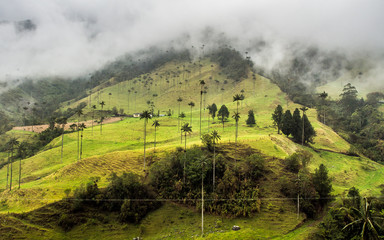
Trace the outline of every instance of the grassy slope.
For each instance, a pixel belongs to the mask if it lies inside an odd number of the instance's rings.
[[[164,111],[170,108],[177,114],[178,108],[177,97],[182,96],[181,110],[188,116],[185,120],[189,122],[190,108],[187,103],[193,100],[196,105],[193,109],[193,134],[187,138],[188,145],[200,144],[198,129],[199,117],[199,95],[200,87],[197,80],[205,79],[208,90],[206,105],[215,102],[219,107],[224,102],[229,109],[232,115],[236,108],[236,104],[232,102],[232,96],[244,89],[246,98],[240,106],[241,116],[239,134],[239,141],[244,142],[270,156],[282,158],[302,147],[281,135],[277,135],[271,120],[271,113],[278,103],[287,108],[285,95],[267,79],[257,76],[256,82],[251,77],[237,84],[228,83],[224,84],[225,76],[219,74],[219,69],[215,64],[212,69],[206,60],[200,74],[198,67],[188,63],[184,63],[193,73],[184,77],[190,81],[178,78],[184,84],[173,87],[172,77],[169,84],[159,77],[167,71],[176,71],[176,63],[169,63],[158,70],[158,75],[151,73],[152,78],[161,82],[149,90],[139,82],[134,85],[132,80],[102,90],[100,101],[104,100],[107,104],[103,109],[109,109],[115,106],[130,113],[139,112],[147,108],[146,100],[153,100],[157,109]],[[60,137],[51,143],[49,149],[31,158],[22,161],[23,180],[22,189],[10,192],[5,190],[1,195],[0,212],[22,212],[37,208],[45,204],[59,200],[64,196],[64,190],[68,188],[74,189],[92,176],[101,176],[101,186],[105,186],[109,173],[113,172],[133,171],[142,174],[142,162],[143,120],[130,118],[120,122],[103,126],[103,136],[99,132],[99,125],[93,130],[89,128],[84,131],[83,158],[80,162],[76,162],[77,133],[66,134],[64,139],[64,153],[63,164],[60,160]],[[375,195],[379,193],[378,185],[383,181],[383,167],[366,159],[347,156],[342,154],[324,151],[316,152],[311,149],[305,148],[315,154],[309,169],[314,170],[321,162],[327,166],[334,181],[335,194],[341,193],[352,186],[357,186],[363,194]],[[176,146],[185,146],[180,141],[177,117],[163,117],[159,119],[161,125],[157,133],[157,156],[173,150]],[[350,146],[329,128],[315,120],[316,112],[311,109],[308,115],[317,132],[314,147],[339,152],[346,152]],[[274,233],[267,233],[272,223],[263,225],[271,216],[263,218],[263,214],[267,214],[269,210],[259,216],[246,220],[228,220],[229,225],[235,222],[245,227],[244,234],[264,236],[272,236]],[[219,122],[210,125],[211,130],[216,128],[222,137],[221,142],[234,142],[235,122],[231,119],[225,125],[224,132]],[[292,212],[282,219],[282,223],[277,225],[281,230],[277,235],[286,233],[295,226],[296,222],[288,220],[293,216]],[[148,219],[158,216],[154,221],[145,220],[144,223],[163,221],[171,217],[162,212],[172,207],[172,203],[151,214]],[[258,126],[253,128],[245,126],[246,114],[251,108],[255,111]],[[148,148],[150,155],[154,156],[152,146],[154,131],[150,121],[148,125]],[[4,189],[6,176],[6,167],[0,170],[0,186]],[[127,90],[133,87],[138,91],[135,101],[134,93],[130,94],[129,112]],[[208,132],[205,111],[202,132]],[[18,162],[14,167],[14,183],[18,177]],[[173,228],[184,229],[184,225],[175,221]],[[92,94],[92,105],[97,101],[97,94]],[[289,101],[288,106],[291,111],[297,106]],[[232,238],[234,233],[230,232],[223,235]],[[294,206],[288,205],[287,209],[294,212]],[[67,107],[77,106],[78,102],[74,102]],[[208,79],[211,74],[213,68],[213,81]],[[254,229],[254,223],[263,227]],[[99,231],[89,228],[98,236]],[[152,230],[153,236],[157,236],[156,230]],[[249,228],[245,223],[240,221],[249,221]],[[192,216],[198,217],[198,213],[193,213]],[[147,229],[156,229],[153,225]],[[273,215],[278,212],[270,210]],[[214,79],[220,80],[218,85]],[[152,97],[155,92],[158,97]],[[89,101],[88,97],[82,101]],[[288,227],[281,227],[288,223]],[[180,69],[183,63],[179,63]],[[223,87],[225,91],[219,91]]]

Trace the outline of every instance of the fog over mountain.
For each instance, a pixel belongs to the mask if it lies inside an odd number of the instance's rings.
[[[204,44],[206,49],[214,48],[219,43],[228,44],[242,52],[248,52],[257,65],[270,69],[283,62],[286,57],[297,53],[300,49],[314,46],[330,53],[337,52],[349,57],[360,59],[369,59],[371,80],[380,85],[383,80],[384,34],[382,30],[384,1],[380,0],[361,1],[355,0],[319,1],[293,0],[289,1],[251,0],[224,1],[182,0],[113,0],[109,1],[95,0],[41,0],[37,1],[19,0],[0,0],[0,83],[20,78],[30,77],[59,76],[72,77],[87,74],[123,54],[156,45],[166,48],[172,46],[198,49]]]

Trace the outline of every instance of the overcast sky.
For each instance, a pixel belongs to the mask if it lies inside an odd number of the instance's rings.
[[[0,21],[5,21],[0,24],[0,82],[14,77],[58,75],[71,76],[88,73],[124,53],[144,48],[150,45],[165,44],[182,36],[189,35],[189,40],[181,43],[188,47],[202,44],[203,30],[209,28],[226,35],[241,52],[255,39],[263,39],[283,47],[292,42],[316,44],[327,49],[336,49],[351,52],[362,52],[366,51],[380,55],[384,53],[384,0],[233,0],[92,0],[0,0]],[[12,22],[30,19],[37,25],[34,31],[17,31]],[[285,52],[275,47],[270,57],[274,59]]]

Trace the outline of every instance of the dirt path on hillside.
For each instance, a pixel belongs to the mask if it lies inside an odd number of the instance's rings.
[[[17,126],[12,129],[13,130],[31,131],[32,133],[32,129],[33,127],[33,132],[39,133],[47,129],[50,126],[47,124],[43,125],[25,126]],[[119,117],[112,117],[110,118],[106,118],[103,122],[103,124],[106,124],[116,122],[121,120],[123,118]],[[92,120],[87,120],[89,121],[82,121],[79,123],[83,123],[87,126],[85,127],[91,127],[92,125]],[[65,129],[65,130],[69,130],[70,128],[69,126],[74,123],[78,124],[76,123],[78,122],[70,122],[66,124]],[[94,127],[95,126],[99,124],[96,122],[93,123]]]

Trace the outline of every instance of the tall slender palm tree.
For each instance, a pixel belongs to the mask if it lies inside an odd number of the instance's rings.
[[[189,123],[185,123],[181,128],[181,130],[184,134],[185,138],[185,143],[184,156],[183,177],[183,181],[185,185],[185,175],[186,159],[186,149],[187,141],[186,136],[192,132],[192,126],[189,126]]]
[[[82,149],[83,143],[82,144],[83,136],[83,131],[86,127],[84,123],[81,123],[79,126],[79,131],[81,131],[81,137],[80,152],[79,157],[81,161],[82,155],[82,151],[83,147]]]
[[[191,107],[190,124],[192,127],[192,109],[195,105],[196,104],[192,101],[187,104]]]
[[[202,113],[202,104],[203,92],[203,88],[205,84],[205,81],[204,80],[200,80],[199,83],[201,88],[200,93],[200,131],[199,136],[201,139],[201,129]]]
[[[9,183],[10,191],[12,190],[12,183],[13,167],[13,155],[15,148],[19,143],[20,142],[16,140],[18,139],[13,137],[8,141],[9,151],[11,152],[11,156],[9,160],[10,162],[10,179]]]
[[[319,97],[322,98],[323,115],[323,124],[325,124],[325,117],[326,113],[325,108],[325,100],[328,96],[328,95],[324,90],[323,93],[320,94]]]
[[[100,128],[100,133],[102,136],[102,123],[104,119],[103,112],[103,108],[106,103],[103,101],[100,102],[101,108],[101,113]]]
[[[62,132],[63,130],[62,136],[61,151],[61,163],[63,163],[63,148],[64,136],[65,126],[67,123],[67,118],[64,117],[59,119],[58,118],[57,123],[62,125]]]
[[[148,119],[151,119],[152,117],[150,113],[150,111],[146,110],[141,114],[140,119],[144,119],[144,165],[143,170],[145,173],[146,161],[146,126],[148,122]]]
[[[127,114],[129,114],[129,98],[131,91],[132,90],[128,89],[128,98],[127,105],[128,103],[127,110]]]
[[[110,102],[109,106],[109,110],[111,110],[111,97],[112,93],[107,94],[109,95],[109,104]]]
[[[213,191],[214,193],[215,185],[215,155],[216,157],[215,150],[216,142],[221,139],[221,138],[217,131],[215,129],[212,133],[211,131],[211,136],[212,138],[214,151],[213,158]]]
[[[178,132],[180,129],[180,107],[181,103],[183,100],[180,96],[177,100],[179,104],[178,113]]]
[[[305,135],[304,131],[305,133],[304,128],[305,130],[304,121],[304,114],[305,116],[307,109],[308,111],[308,108],[304,106],[305,107],[303,107],[299,109],[303,111],[302,124],[302,145],[304,145],[304,139]]]
[[[155,131],[154,144],[154,153],[156,149],[156,131],[158,126],[159,128],[160,124],[158,120],[154,120],[153,124],[151,125],[155,127]]]
[[[91,125],[92,129],[92,136],[93,134],[93,130],[94,120],[95,116],[93,115],[95,115],[95,111],[97,107],[95,106],[97,105],[92,105],[92,121]]]
[[[76,112],[76,113],[78,117],[77,122],[77,128],[78,132],[77,137],[77,160],[79,160],[80,150],[80,139],[79,124],[80,126],[79,119],[80,121],[80,116],[84,114],[83,113],[82,109],[78,109]]]
[[[236,129],[235,138],[235,142],[237,145],[238,131],[238,124],[240,117],[239,113],[237,112],[231,117],[235,119],[236,123]]]

